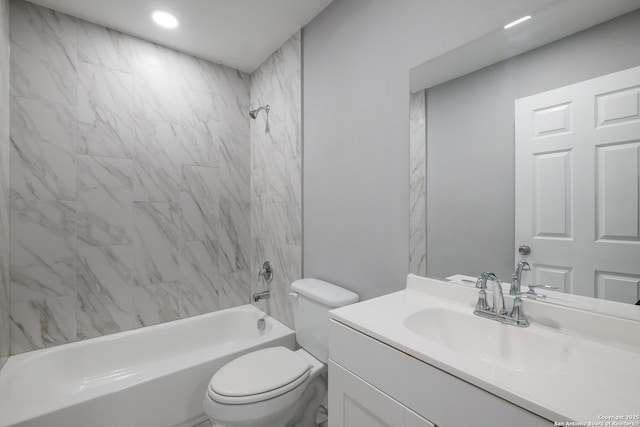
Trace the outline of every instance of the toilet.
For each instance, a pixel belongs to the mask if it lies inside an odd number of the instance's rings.
[[[275,347],[258,350],[239,357],[220,368],[211,378],[204,401],[204,410],[215,427],[315,427],[316,413],[325,396],[327,385],[323,374],[327,371],[329,310],[357,302],[359,298],[357,294],[335,285],[316,279],[309,278],[296,281],[291,286],[291,295],[295,325],[296,339],[301,348],[296,352],[284,347]]]

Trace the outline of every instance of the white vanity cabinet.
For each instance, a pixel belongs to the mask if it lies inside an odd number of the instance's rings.
[[[435,427],[432,423],[416,414],[406,407],[371,385],[330,360],[329,364],[330,388],[329,401],[330,413],[330,427],[362,426],[371,427]]]
[[[487,426],[498,427],[503,426],[536,427],[553,426],[551,422],[413,357],[332,319],[330,329],[329,393],[329,426],[334,427],[424,427],[436,425],[440,427]]]

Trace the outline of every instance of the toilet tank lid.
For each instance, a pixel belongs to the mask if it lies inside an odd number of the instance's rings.
[[[320,280],[312,278],[305,278],[293,282],[290,290],[329,307],[339,307],[351,304],[359,301],[359,296],[355,293],[339,286]]]

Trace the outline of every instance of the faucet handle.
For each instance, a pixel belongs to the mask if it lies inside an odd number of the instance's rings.
[[[491,308],[487,300],[486,292],[482,289],[479,294],[475,309],[479,311],[489,311],[492,309]]]
[[[475,286],[480,289],[478,300],[476,306],[476,311],[487,312],[491,310],[491,308],[488,303],[486,295],[487,283],[488,280],[493,280],[497,283],[496,285],[500,291],[500,297],[502,298],[501,286],[500,282],[498,278],[494,273],[488,272],[483,272],[478,278]],[[494,296],[494,307],[496,304],[496,300]],[[503,314],[500,311],[499,314]]]
[[[528,285],[529,289],[539,288],[546,289],[558,289],[557,287],[543,284],[530,284]]]
[[[513,320],[516,326],[526,327],[530,324],[524,310],[523,302],[521,298],[522,293],[516,293],[515,297],[512,310],[510,316]]]
[[[557,289],[557,287],[541,284],[533,285],[535,284],[529,284],[528,286],[528,290],[525,294],[528,298],[533,299],[543,299],[547,298],[547,296],[543,294],[538,293],[534,290],[535,288],[550,289]]]
[[[261,279],[265,279],[264,280],[267,284],[271,282],[273,279],[274,272],[272,263],[268,260],[263,263],[263,264],[257,275],[257,280],[259,283]]]

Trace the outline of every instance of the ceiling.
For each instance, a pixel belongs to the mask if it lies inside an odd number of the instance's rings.
[[[253,71],[292,35],[319,14],[333,0],[134,0],[29,0],[34,3],[135,36],[249,73]],[[163,9],[176,15],[180,21],[178,29],[166,30],[155,25],[150,18],[150,12],[156,9]]]

